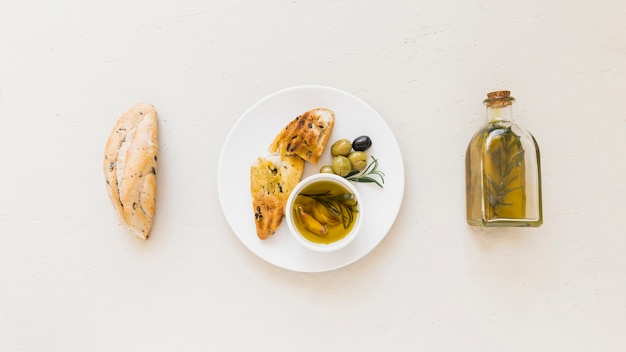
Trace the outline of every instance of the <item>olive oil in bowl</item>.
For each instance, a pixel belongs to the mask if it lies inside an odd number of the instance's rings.
[[[355,187],[342,177],[332,174],[322,174],[311,176],[300,182],[293,190],[288,200],[286,212],[288,225],[295,238],[306,247],[318,251],[328,252],[342,248],[351,242],[358,233],[362,221],[360,209],[359,195]]]

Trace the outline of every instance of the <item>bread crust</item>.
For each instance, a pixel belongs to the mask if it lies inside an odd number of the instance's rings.
[[[332,110],[325,108],[317,108],[308,111],[297,117],[278,133],[268,149],[272,153],[287,155],[297,155],[306,161],[316,164],[321,156],[329,139],[334,126],[335,116]]]
[[[277,134],[268,148],[270,154],[256,159],[250,169],[251,192],[257,236],[263,241],[273,235],[281,224],[285,214],[287,200],[293,189],[301,180],[304,170],[305,161],[316,164],[323,152],[329,139],[334,126],[335,116],[332,110],[324,108],[317,108],[306,112],[291,121]]]
[[[300,180],[304,170],[304,160],[296,155],[291,156],[276,154],[260,157],[253,163],[250,169],[250,174],[252,202],[254,212],[256,229],[257,234],[260,239],[265,240],[275,233],[282,222],[285,212],[285,207],[290,193]]]
[[[114,127],[107,141],[105,149],[103,167],[108,194],[121,222],[132,234],[141,239],[147,239],[150,233],[156,209],[156,184],[158,141],[158,118],[157,113],[153,105],[145,103],[138,103],[120,117]]]

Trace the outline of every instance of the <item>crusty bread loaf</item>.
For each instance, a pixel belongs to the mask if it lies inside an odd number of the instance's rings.
[[[324,108],[318,108],[306,112],[292,120],[287,126],[278,133],[269,147],[269,152],[286,155],[297,155],[306,161],[316,164],[323,152],[329,139],[334,126],[335,116],[332,110]]]
[[[141,239],[148,239],[156,209],[156,177],[158,146],[157,113],[151,104],[139,103],[131,108],[119,119],[114,127],[106,144],[104,160],[104,171],[107,191],[121,222],[132,234]]]
[[[304,160],[298,156],[291,156],[276,154],[272,154],[267,156],[258,158],[251,167],[250,172],[251,190],[256,228],[258,237],[263,240],[274,234],[282,222],[285,212],[285,206],[290,193],[300,180],[304,170]]]

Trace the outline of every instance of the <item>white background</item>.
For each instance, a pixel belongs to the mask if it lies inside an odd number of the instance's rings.
[[[623,96],[626,91],[626,3],[619,1],[339,1],[7,1],[0,3],[0,349],[4,351],[351,351],[623,351],[626,347],[626,121]],[[216,168],[222,143],[240,115],[257,100],[280,89],[300,84],[322,84],[343,89],[365,100],[385,118],[402,148],[406,180],[404,202],[393,227],[381,244],[359,262],[337,270],[316,274],[292,272],[272,266],[248,251],[227,225],[217,197]],[[542,151],[545,224],[537,229],[474,230],[465,224],[464,152],[468,141],[484,120],[483,100],[487,91],[511,89],[516,120],[536,136]],[[140,100],[154,104],[161,118],[157,216],[150,240],[137,241],[120,226],[105,190],[101,164],[106,140],[118,116]]]

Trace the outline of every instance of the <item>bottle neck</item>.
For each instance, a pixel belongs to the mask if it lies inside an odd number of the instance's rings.
[[[512,122],[512,104],[502,106],[487,106],[487,122]]]

